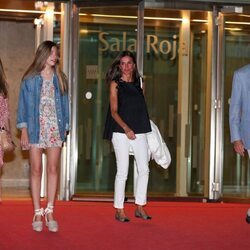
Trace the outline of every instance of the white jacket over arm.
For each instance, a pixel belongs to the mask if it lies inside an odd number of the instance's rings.
[[[151,157],[151,158],[155,160],[155,162],[165,169],[167,169],[169,166],[171,162],[171,156],[166,144],[163,139],[158,128],[155,123],[151,120],[150,120],[152,131],[152,132],[147,133],[147,138],[149,150]]]

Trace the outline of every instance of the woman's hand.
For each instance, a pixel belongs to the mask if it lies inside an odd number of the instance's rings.
[[[20,143],[23,150],[25,150],[29,149],[30,145],[29,144],[29,140],[27,128],[22,128],[21,133],[21,138]]]
[[[110,85],[110,104],[111,114],[113,118],[123,129],[125,133],[128,138],[128,139],[133,140],[136,138],[134,131],[130,129],[127,125],[122,119],[118,113],[118,104],[117,87],[117,83],[113,81]]]
[[[128,139],[133,140],[136,138],[135,133],[133,132],[134,131],[129,128],[125,128],[124,130],[126,135],[128,138]]]

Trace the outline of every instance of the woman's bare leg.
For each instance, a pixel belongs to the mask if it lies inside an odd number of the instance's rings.
[[[58,171],[60,163],[61,153],[61,148],[59,147],[53,147],[51,148],[47,148],[47,195],[48,205],[54,206],[55,199],[57,190],[58,178]],[[49,221],[50,220],[53,220],[53,213],[49,213],[47,217]]]
[[[41,186],[42,166],[42,149],[40,148],[31,147],[29,151],[29,156],[31,168],[31,191],[34,210],[39,209],[40,209],[40,196]],[[41,216],[36,216],[36,220],[41,220]]]

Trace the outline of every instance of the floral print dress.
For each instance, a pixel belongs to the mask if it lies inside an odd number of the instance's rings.
[[[40,148],[55,147],[61,147],[63,142],[61,140],[57,122],[57,117],[55,103],[55,94],[54,85],[52,81],[53,80],[43,80],[41,91],[40,110],[40,131],[39,144],[37,144],[33,145]]]
[[[3,96],[4,95],[0,94],[0,128],[3,128],[8,129],[9,115],[8,102],[8,98]],[[3,164],[3,159],[4,153],[0,145],[0,168]]]

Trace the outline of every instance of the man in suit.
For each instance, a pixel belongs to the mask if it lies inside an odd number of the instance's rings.
[[[229,118],[231,138],[232,143],[235,151],[243,157],[246,149],[250,158],[250,64],[235,71],[234,73],[230,106]],[[246,220],[247,223],[250,223],[250,208],[247,213]]]

